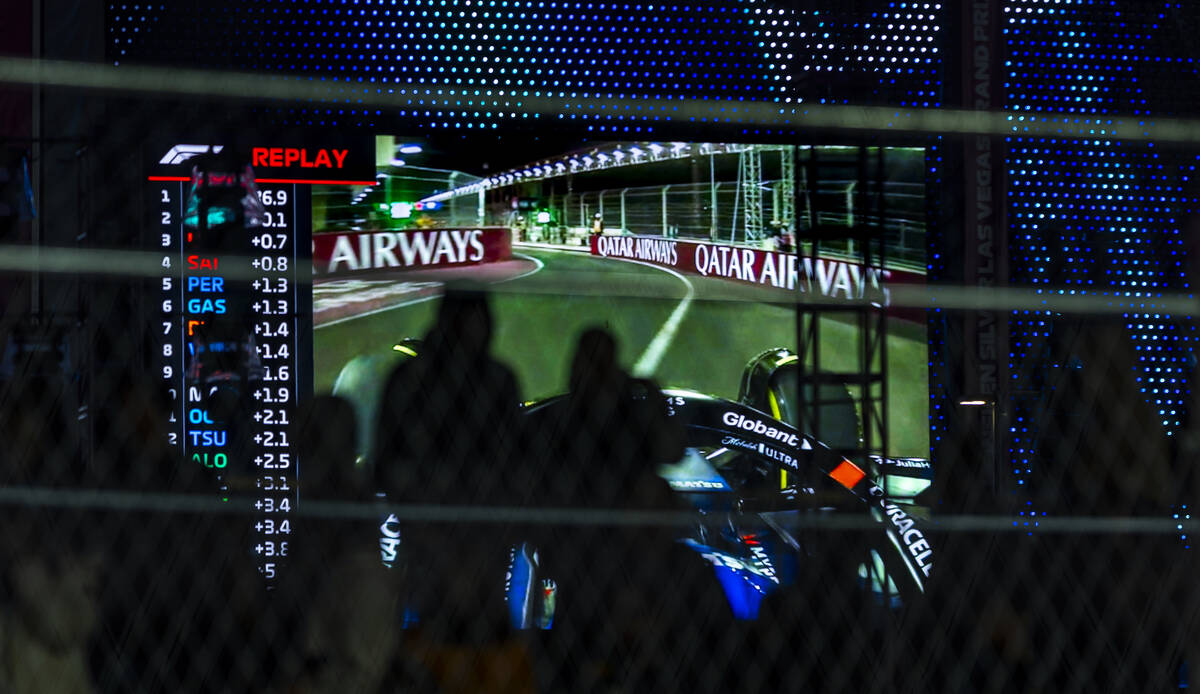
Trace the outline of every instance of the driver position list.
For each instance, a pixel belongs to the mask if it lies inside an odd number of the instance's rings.
[[[251,552],[263,577],[273,579],[288,554],[292,525],[289,514],[296,502],[297,455],[290,448],[288,431],[301,389],[297,356],[301,351],[297,277],[297,237],[307,240],[307,189],[296,184],[266,185],[257,192],[266,212],[261,226],[226,233],[220,243],[205,242],[198,230],[183,223],[190,184],[182,181],[152,181],[161,271],[155,302],[158,370],[170,401],[168,440],[183,460],[206,470],[224,503],[250,503],[254,509]]]
[[[266,141],[234,151],[220,145],[168,143],[147,144],[147,226],[160,257],[160,273],[148,295],[156,364],[170,402],[166,417],[168,441],[183,462],[204,470],[220,499],[247,512],[252,531],[247,553],[267,580],[274,579],[288,558],[294,524],[290,515],[298,500],[299,457],[289,438],[298,403],[311,387],[311,296],[310,289],[311,185],[374,186],[374,142],[365,137],[343,143],[273,145]],[[194,157],[211,153],[240,163],[237,171],[209,171],[210,183],[234,194],[217,198],[226,209],[199,221],[197,210],[189,207]],[[247,163],[252,165],[254,187],[240,184]],[[255,188],[260,206],[246,205],[245,192]]]

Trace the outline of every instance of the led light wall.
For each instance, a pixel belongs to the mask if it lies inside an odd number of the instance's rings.
[[[952,8],[940,2],[885,0],[698,0],[664,2],[589,0],[255,0],[233,3],[203,3],[162,0],[154,3],[110,2],[107,7],[107,59],[115,65],[147,64],[257,72],[324,84],[337,102],[303,107],[288,103],[258,112],[271,125],[400,132],[426,130],[497,133],[494,149],[523,147],[526,138],[514,134],[655,143],[734,141],[785,142],[837,141],[848,136],[791,131],[770,123],[750,122],[736,104],[882,104],[908,108],[941,107],[946,17]],[[929,146],[927,190],[933,214],[940,209],[943,150],[940,139],[918,137],[903,143]],[[930,321],[931,379],[945,378],[942,323]],[[361,99],[372,94],[420,98],[424,106],[388,111],[363,105]],[[942,279],[941,231],[934,215],[928,227],[930,280]],[[723,102],[705,116],[681,116],[674,104],[694,106]],[[943,433],[942,402],[935,398],[934,441]],[[529,106],[548,99],[559,105],[552,111]]]
[[[239,3],[164,2],[108,4],[107,57],[114,64],[146,63],[254,71],[325,83],[339,103],[276,111],[281,124],[399,131],[404,128],[568,133],[601,139],[714,141],[712,130],[762,141],[793,140],[797,133],[745,120],[735,107],[700,118],[681,115],[665,103],[865,103],[940,108],[948,42],[961,39],[944,33],[948,13],[998,7],[1000,39],[995,108],[1055,114],[1064,127],[1062,138],[1023,138],[1017,119],[994,172],[1003,176],[1010,281],[1046,292],[1102,297],[1118,308],[1135,357],[1132,378],[1166,437],[1183,427],[1194,335],[1184,322],[1160,309],[1156,301],[1169,292],[1190,292],[1184,234],[1195,200],[1193,155],[1154,144],[1118,141],[1104,133],[1104,118],[1147,119],[1192,114],[1200,100],[1198,13],[1190,3],[1153,0],[979,0],[957,4],[877,0],[697,0],[665,3],[580,0],[255,0]],[[1050,367],[1044,353],[1054,316],[1044,311],[1010,315],[1007,386],[1012,406],[1000,452],[1013,489],[1029,489],[1035,476],[1040,438],[1038,400]],[[957,259],[944,256],[946,230],[933,223],[929,234],[929,279],[939,281]],[[426,105],[396,113],[366,107],[356,102],[369,93],[420,96]],[[930,382],[949,380],[941,320],[930,321]],[[945,402],[932,392],[931,421],[934,442],[945,433]],[[942,174],[941,149],[932,147],[929,169],[935,203]],[[528,107],[538,98],[562,104],[554,113]],[[974,69],[967,53],[950,72]]]
[[[1183,425],[1196,336],[1189,324],[1160,308],[1161,297],[1172,292],[1193,292],[1186,261],[1185,230],[1195,203],[1195,156],[1152,143],[1122,141],[1104,132],[1110,117],[1151,123],[1155,117],[1186,115],[1196,110],[1195,11],[1181,3],[1122,0],[1009,0],[1003,4],[1002,28],[1007,56],[1004,73],[1005,106],[1013,112],[1048,112],[1063,128],[1063,138],[1022,137],[1019,117],[1014,115],[1013,136],[1007,139],[1008,212],[1012,280],[1047,295],[1102,297],[1117,313],[1133,357],[1129,375],[1156,422],[1146,436],[1175,436]],[[1014,410],[1008,452],[1016,494],[1027,516],[1044,515],[1035,502],[1039,463],[1058,442],[1038,427],[1045,419],[1048,394],[1069,370],[1086,366],[1071,361],[1069,349],[1051,347],[1064,342],[1064,320],[1054,312],[1022,311],[1011,314],[1009,363]],[[1122,402],[1104,403],[1104,407],[1123,408]]]
[[[668,123],[737,123],[743,117],[733,108],[702,118],[681,118],[672,108],[653,108],[637,101],[713,100],[782,103],[867,101],[922,106],[937,106],[941,2],[798,3],[742,0],[651,3],[548,0],[255,0],[242,3],[109,3],[107,57],[115,64],[148,63],[280,73],[328,83],[340,106],[288,112],[294,125],[385,127],[400,121],[432,128],[469,129],[553,125],[586,132],[631,134],[661,132]],[[422,97],[426,106],[393,114],[354,105],[365,93]],[[538,113],[529,104],[538,99],[560,100],[566,106],[556,114]],[[779,135],[777,128],[747,128],[746,134]]]

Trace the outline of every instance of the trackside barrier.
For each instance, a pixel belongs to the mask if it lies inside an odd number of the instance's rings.
[[[852,260],[807,256],[752,248],[651,237],[597,235],[589,240],[591,255],[636,260],[674,269],[683,273],[729,280],[792,291],[799,291],[829,299],[860,299],[881,293],[885,305],[890,303],[889,287],[898,284],[925,284],[925,276],[920,273],[898,269],[865,266]],[[890,313],[896,317],[924,323],[924,310],[893,307]]]
[[[480,227],[474,228],[434,229],[314,234],[312,242],[313,271],[315,276],[343,275],[401,269],[447,267],[484,264],[510,259],[512,255],[512,233],[507,227]]]

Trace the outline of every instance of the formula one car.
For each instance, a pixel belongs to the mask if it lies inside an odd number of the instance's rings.
[[[762,352],[750,360],[743,371],[738,400],[808,433],[835,451],[846,454],[861,451],[861,429],[855,401],[845,384],[828,382],[817,385],[806,385],[801,396],[798,356],[786,348],[773,348]],[[887,457],[871,454],[863,462],[870,468],[868,472],[884,490],[888,498],[918,505],[918,496],[930,487],[932,480],[932,468],[928,459],[916,457]],[[806,409],[807,422],[801,422],[800,406],[803,399]],[[927,515],[927,508],[916,508],[918,515]]]
[[[877,478],[892,461],[882,459],[854,462],[782,419],[797,410],[797,392],[787,374],[796,356],[782,349],[760,353],[746,365],[739,402],[684,390],[664,389],[668,414],[685,432],[685,455],[677,462],[661,466],[658,474],[697,511],[695,526],[678,539],[712,564],[735,617],[754,620],[764,597],[797,581],[807,570],[842,571],[842,580],[852,581],[869,601],[886,608],[896,608],[922,594],[933,566],[933,550],[920,527],[920,512],[906,499],[892,499]],[[506,586],[512,624],[516,627],[546,627],[553,623],[554,581],[538,574],[538,548],[523,545],[514,549]],[[379,393],[358,386],[382,382],[382,369],[419,354],[420,342],[408,340],[395,346],[391,354],[359,357],[344,366],[333,391],[352,399],[360,413],[360,459],[365,459]],[[842,394],[828,393],[835,406],[826,413],[831,429],[840,416],[838,449],[857,446],[857,417],[843,387]],[[569,402],[565,395],[525,404],[525,412],[532,420],[549,415]],[[867,531],[840,535],[835,542],[821,528],[839,525]],[[923,468],[915,464],[898,468],[905,476],[921,478],[929,466],[926,460]]]
[[[855,573],[858,584],[878,604],[896,608],[922,592],[933,565],[933,551],[911,512],[888,497],[863,469],[792,426],[744,404],[689,391],[665,389],[669,416],[684,428],[686,450],[682,460],[660,467],[659,474],[698,511],[695,526],[679,540],[712,563],[736,618],[755,619],[762,599],[778,588],[795,583],[801,572],[820,566],[824,572],[837,565]],[[823,524],[847,523],[847,516],[861,517],[858,528],[875,528],[855,536],[866,538],[857,544],[845,536],[833,544],[819,532]],[[526,409],[532,418],[566,402],[561,396],[534,404]]]

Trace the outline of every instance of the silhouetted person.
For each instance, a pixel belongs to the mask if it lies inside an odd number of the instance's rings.
[[[1159,691],[1175,687],[1180,647],[1171,641],[1179,635],[1186,557],[1169,534],[1115,532],[1110,529],[1081,533],[1046,531],[1029,519],[1030,533],[953,533],[930,584],[932,630],[945,633],[966,652],[979,654],[970,662],[944,656],[937,665],[946,691]],[[1136,341],[1126,324],[1131,318],[1099,317],[1056,311],[1046,315],[1038,336],[1025,348],[1021,375],[1036,391],[1017,402],[1021,434],[1036,439],[1024,452],[1029,505],[1005,511],[1083,521],[1116,517],[1168,518],[1181,486],[1161,420],[1147,402],[1148,390],[1138,383],[1145,353],[1158,347]],[[1081,244],[1092,252],[1064,261],[1079,249],[1060,247],[1048,270],[1047,282],[1053,289],[1082,293],[1111,290],[1112,276],[1125,273],[1114,268],[1116,239],[1059,224],[1042,230],[1047,243]]]
[[[302,493],[305,499],[348,501],[369,499],[366,472],[356,467],[357,435],[357,418],[352,405],[346,399],[333,395],[320,395],[302,403],[297,410],[292,428],[296,449],[303,458],[304,474]]]
[[[1133,339],[1123,322],[1064,315],[1053,319],[1046,354],[1044,406],[1039,413],[1038,460],[1044,470],[1038,481],[1045,491],[1039,505],[1052,514],[1089,517],[1168,517],[1179,492],[1165,432],[1135,381],[1139,361]],[[1178,627],[1174,610],[1163,608],[1163,596],[1170,595],[1172,604],[1182,595],[1183,578],[1178,571],[1183,553],[1177,539],[1157,534],[1140,536],[1110,531],[1098,535],[1044,534],[1038,539],[1044,553],[1040,565],[1054,568],[1061,578],[1048,584],[1050,599],[1062,609],[1052,620],[1037,612],[1030,616],[1037,625],[1031,647],[1044,661],[1038,665],[1060,664],[1051,670],[1050,687],[1060,690],[1101,681],[1116,691],[1138,688],[1162,689],[1174,686],[1178,664],[1178,650],[1171,642]],[[1062,667],[1063,659],[1053,659],[1066,642],[1080,658],[1080,667]],[[1041,681],[1033,680],[1032,686],[1045,689]]]
[[[306,694],[352,691],[369,693],[399,689],[413,691],[413,669],[399,654],[402,613],[398,576],[381,565],[377,529],[375,522],[320,514],[296,518],[296,542],[276,600],[282,600],[285,609],[301,616],[285,667],[289,670],[287,691]],[[357,422],[352,404],[338,396],[317,396],[299,407],[292,428],[304,471],[299,492],[302,503],[365,502],[372,498],[362,471],[356,468]]]
[[[666,483],[655,474],[657,465],[678,460],[682,455],[682,435],[667,421],[665,400],[655,384],[632,377],[617,364],[615,340],[607,331],[592,327],[580,335],[569,375],[570,391],[556,418],[548,418],[547,446],[556,458],[546,466],[548,488],[541,493],[557,504],[608,508],[627,507],[656,507],[669,502]]]
[[[541,502],[550,507],[606,510],[615,513],[606,523],[559,526],[542,539],[546,570],[559,584],[558,614],[553,632],[546,639],[543,680],[549,690],[592,690],[608,687],[634,692],[690,688],[704,668],[704,653],[711,644],[715,625],[729,626],[729,613],[708,563],[675,541],[683,529],[669,525],[625,524],[623,512],[683,510],[656,469],[683,456],[683,434],[668,415],[665,397],[653,383],[632,377],[618,365],[616,343],[607,331],[592,328],[580,335],[569,377],[571,392],[553,413],[540,418],[548,454]]]
[[[398,366],[385,385],[373,456],[377,478],[390,503],[479,507],[511,505],[528,494],[514,468],[521,438],[520,395],[513,373],[489,354],[493,320],[485,293],[475,289],[451,286],[446,289],[435,323],[420,347],[418,356]],[[491,522],[463,522],[442,517],[427,523],[404,523],[396,568],[405,578],[407,606],[416,612],[422,635],[432,642],[493,643],[505,633],[506,615],[503,598],[509,538],[504,525]]]
[[[4,587],[0,609],[0,691],[18,694],[41,691],[92,692],[94,678],[90,662],[90,646],[98,621],[99,576],[105,556],[89,512],[59,505],[51,498],[47,504],[0,506],[0,582]],[[29,367],[0,391],[0,440],[5,441],[0,459],[5,486],[27,486],[68,490],[79,488],[82,480],[82,456],[75,430],[78,425],[66,382],[50,368]]]
[[[385,387],[375,447],[377,475],[392,501],[455,504],[510,504],[511,485],[505,480],[520,439],[520,394],[512,372],[488,353],[492,334],[492,318],[486,294],[479,290],[448,286],[434,325],[426,337],[416,358],[398,365]]]
[[[0,452],[0,483],[41,486],[77,486],[83,481],[84,473],[80,444],[80,427],[71,385],[57,372],[26,373],[0,388],[0,430],[5,444]]]
[[[1167,518],[1179,497],[1181,472],[1173,468],[1166,429],[1149,401],[1153,377],[1139,384],[1149,347],[1129,331],[1129,318],[1085,316],[1066,312],[1051,314],[1046,321],[1045,340],[1037,356],[1041,395],[1034,426],[1037,436],[1033,466],[1034,505],[1052,516]],[[1172,688],[1175,684],[1179,650],[1171,643],[1178,626],[1174,605],[1179,604],[1183,555],[1177,539],[1161,534],[1138,535],[1110,531],[1092,534],[1038,534],[1039,566],[1057,578],[1044,583],[1054,613],[1026,609],[1026,619],[1034,625],[1029,648],[1036,655],[1030,688],[1063,690],[1098,682],[1115,690]],[[1082,242],[1090,252],[1070,263],[1059,261],[1050,270],[1051,285],[1064,288],[1083,283],[1108,289],[1112,276],[1123,273],[1113,252],[1121,243],[1116,233],[1051,228],[1063,237],[1084,232]]]

